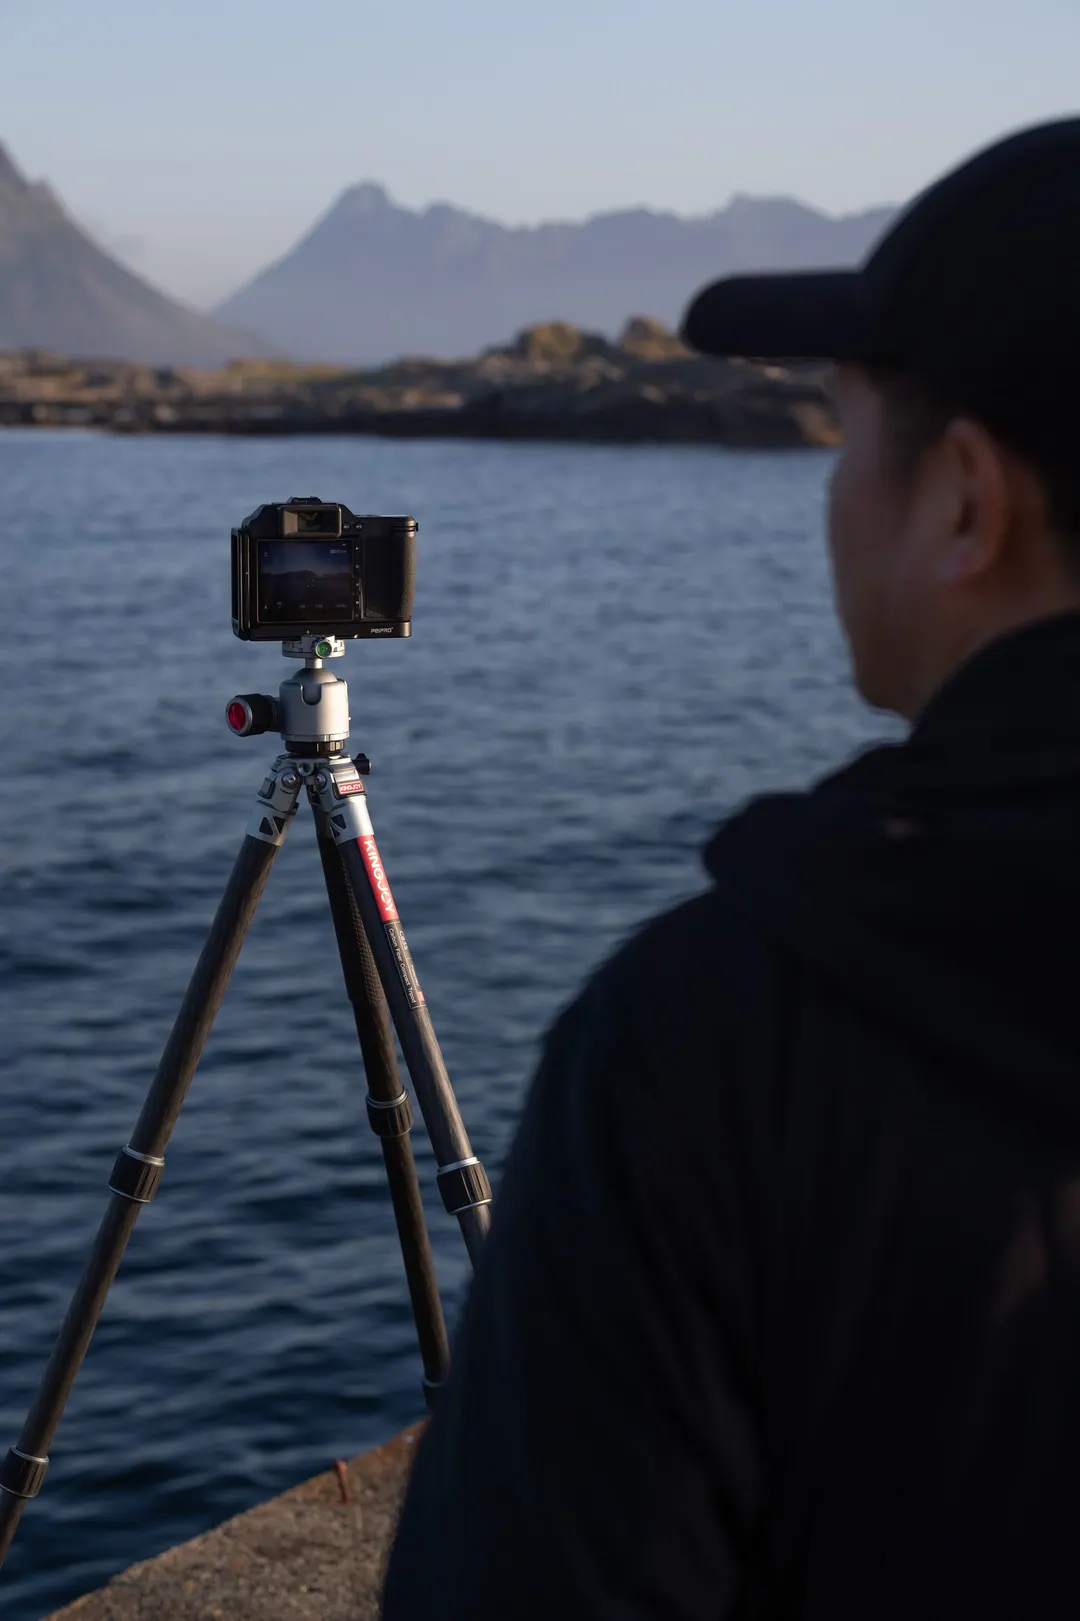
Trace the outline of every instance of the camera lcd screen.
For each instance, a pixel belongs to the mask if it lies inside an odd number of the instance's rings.
[[[353,581],[351,549],[347,540],[303,541],[263,541],[258,544],[258,584],[259,616],[261,623],[309,623],[346,621],[353,618]]]

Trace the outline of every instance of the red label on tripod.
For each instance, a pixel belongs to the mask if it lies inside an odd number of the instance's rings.
[[[397,921],[399,915],[383,868],[374,837],[370,835],[365,835],[356,840],[361,850],[372,889],[378,901],[380,916],[383,921]]]
[[[343,796],[354,793],[362,793],[365,791],[363,782],[360,779],[355,781],[339,782],[334,784],[338,794]]]

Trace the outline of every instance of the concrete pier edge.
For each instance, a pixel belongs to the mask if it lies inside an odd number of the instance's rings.
[[[386,1443],[318,1475],[192,1539],[131,1567],[101,1588],[52,1613],[45,1621],[377,1621],[383,1572],[414,1447],[423,1427],[418,1423]]]

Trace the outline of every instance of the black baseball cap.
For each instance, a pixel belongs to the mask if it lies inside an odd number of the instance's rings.
[[[729,277],[705,287],[691,302],[680,330],[688,345],[710,355],[778,359],[814,358],[898,368],[925,380],[950,406],[970,412],[1022,449],[1069,439],[1073,453],[1080,457],[1080,116],[1026,129],[984,149],[923,192],[894,222],[860,269]]]

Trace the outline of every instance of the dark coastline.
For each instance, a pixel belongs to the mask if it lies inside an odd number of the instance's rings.
[[[775,449],[836,445],[839,435],[820,369],[710,360],[691,354],[657,322],[636,317],[615,343],[558,322],[524,330],[512,344],[465,361],[406,359],[375,370],[239,360],[215,371],[76,360],[35,350],[0,356],[0,426],[81,426],[127,433],[190,433],[256,435],[344,434],[408,438],[446,437],[610,443],[672,443]]]

